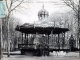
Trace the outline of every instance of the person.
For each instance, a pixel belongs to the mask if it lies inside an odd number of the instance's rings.
[[[71,37],[69,39],[69,46],[70,50],[74,50],[75,46],[75,41],[72,34],[71,33]]]

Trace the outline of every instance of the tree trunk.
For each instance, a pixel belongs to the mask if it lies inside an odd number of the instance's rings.
[[[9,31],[10,33],[9,28],[9,17],[5,18],[7,19],[7,30],[8,28],[7,35],[7,56],[10,57],[10,38],[9,34],[10,36]]]
[[[0,19],[0,60],[1,60],[2,56],[3,58],[2,49],[2,19]]]
[[[79,50],[80,48],[80,42],[79,44],[80,40],[80,0],[79,0],[78,11],[78,40]],[[80,50],[79,52],[79,57],[80,55]]]

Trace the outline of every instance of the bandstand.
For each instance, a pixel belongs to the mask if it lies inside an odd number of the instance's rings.
[[[66,32],[70,30],[67,28],[63,28],[51,26],[52,27],[48,26],[47,27],[39,26],[34,26],[34,24],[30,24],[28,25],[24,25],[18,26],[16,27],[16,31],[18,31],[22,33],[22,43],[20,44],[18,44],[18,48],[21,52],[21,54],[25,54],[25,52],[29,53],[30,54],[31,53],[33,55],[40,55],[38,56],[43,55],[45,54],[41,52],[43,52],[43,51],[47,54],[45,55],[49,55],[49,52],[56,51],[67,51],[70,49],[64,49],[65,35]],[[40,43],[37,48],[35,48],[33,47],[37,45],[33,43],[29,44],[31,43],[28,43],[28,38],[27,38],[29,34],[33,34],[31,35],[35,34],[36,36],[36,33],[43,35],[44,35],[44,34],[48,36],[48,41],[47,39],[46,44],[43,49],[43,47],[40,47]],[[49,39],[49,35],[52,34],[57,34],[58,38],[57,40],[58,44],[57,43],[58,47],[57,49],[51,48],[50,49],[49,43],[50,45]],[[59,41],[59,37],[61,33],[63,36],[63,43],[62,48],[60,48]],[[26,38],[27,42],[26,44],[24,43],[23,34],[25,35],[25,40]],[[44,45],[43,43],[42,45]],[[47,49],[46,47],[47,45]],[[51,32],[52,32],[52,33],[51,34]],[[30,48],[30,46],[31,46],[31,47]]]

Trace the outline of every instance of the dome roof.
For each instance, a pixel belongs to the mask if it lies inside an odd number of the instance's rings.
[[[42,8],[38,13],[38,16],[42,15],[46,14],[44,15],[49,15],[49,13],[50,12],[46,11],[46,8],[45,10],[43,5]]]

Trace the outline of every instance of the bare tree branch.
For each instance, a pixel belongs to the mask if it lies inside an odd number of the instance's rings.
[[[20,5],[24,0],[21,1],[21,2],[12,9],[10,10],[12,11]]]
[[[13,2],[13,0],[12,0],[10,5],[9,9],[11,9]]]
[[[16,9],[14,10],[19,12],[19,13],[27,15],[28,14],[21,9],[20,10]]]
[[[29,9],[25,7],[20,5],[19,7],[22,8],[27,9]]]
[[[18,1],[19,0],[15,0],[15,1],[12,2],[14,3]]]
[[[76,8],[74,5],[76,4],[71,0],[62,0],[66,5],[73,9],[73,10],[77,15],[78,13],[78,8],[77,10],[78,4]]]
[[[9,6],[8,8],[7,0],[6,1],[6,6],[9,12]]]

